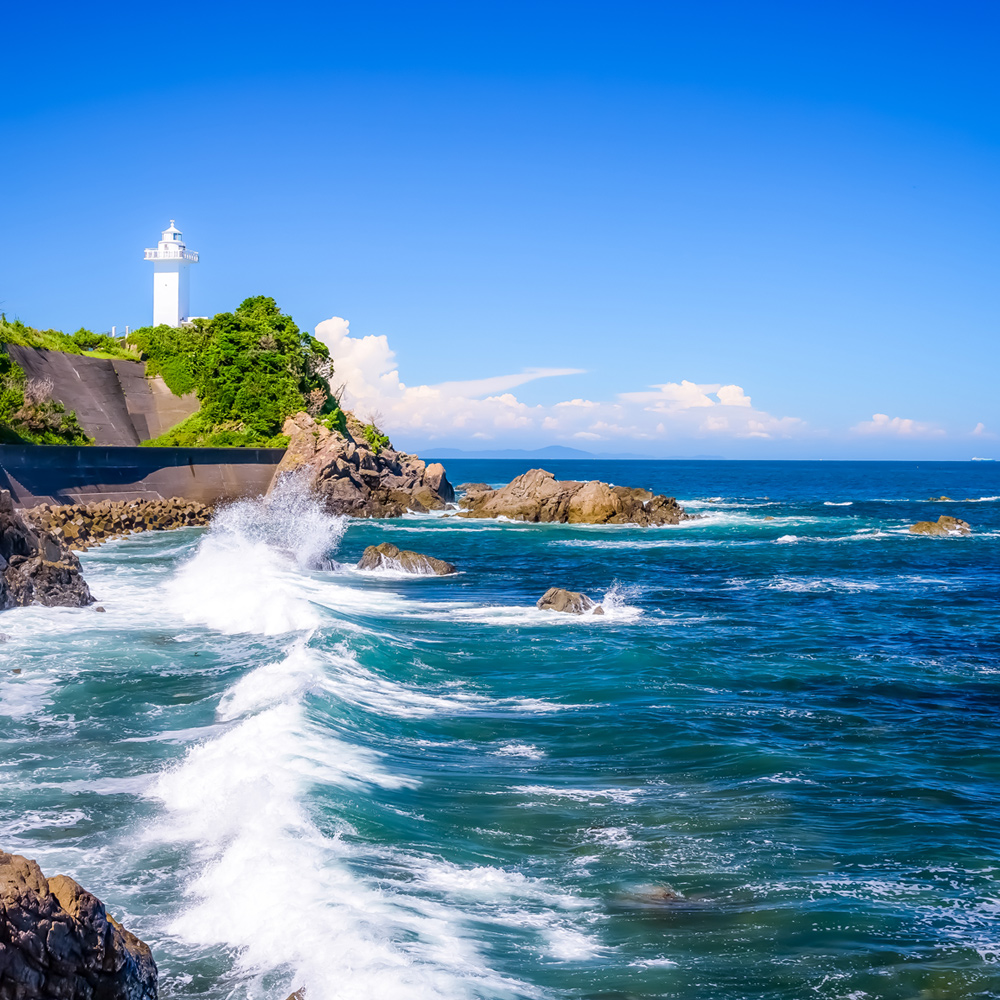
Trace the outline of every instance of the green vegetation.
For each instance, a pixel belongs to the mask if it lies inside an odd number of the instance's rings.
[[[18,320],[8,321],[5,315],[0,314],[0,342],[35,348],[41,348],[75,354],[106,358],[136,360],[136,354],[127,350],[123,339],[116,339],[104,334],[97,334],[82,328],[71,336],[56,330],[40,330],[30,327]]]
[[[247,299],[232,313],[222,313],[184,328],[148,327],[134,331],[129,338],[147,359],[147,374],[160,374],[175,395],[195,391],[201,404],[200,411],[156,439],[144,443],[151,446],[181,446],[282,447],[288,442],[281,432],[285,418],[303,409],[330,427],[346,428],[342,411],[330,393],[327,380],[333,369],[326,346],[299,329],[290,316],[282,314],[273,298],[260,296]]]
[[[162,325],[134,330],[124,342],[83,329],[71,336],[54,330],[41,331],[0,316],[0,342],[99,357],[146,361],[146,375],[161,377],[175,395],[198,394],[199,411],[146,445],[200,447],[284,447],[288,442],[281,429],[287,416],[304,410],[331,429],[346,433],[346,419],[327,383],[334,370],[326,346],[298,328],[290,316],[283,315],[272,297],[257,296],[244,301],[234,312],[196,320],[180,329]],[[90,443],[74,418],[46,394],[45,386],[32,384],[6,355],[0,355],[7,367],[0,367],[0,439],[41,443]],[[374,440],[387,441],[373,426]]]
[[[0,349],[0,444],[47,444],[86,445],[92,443],[78,423],[74,413],[66,413],[64,406],[51,398],[51,383],[27,379],[26,373]]]
[[[378,429],[374,423],[368,423],[363,426],[363,434],[373,453],[377,456],[381,449],[390,443],[388,436],[384,434]]]

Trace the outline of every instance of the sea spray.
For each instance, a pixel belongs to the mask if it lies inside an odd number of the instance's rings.
[[[172,606],[188,621],[203,623],[226,633],[253,632],[272,635],[314,627],[320,619],[301,586],[302,571],[332,569],[332,557],[346,529],[347,518],[328,515],[299,481],[289,477],[269,495],[228,505],[218,512],[192,560],[182,567],[167,589]]]

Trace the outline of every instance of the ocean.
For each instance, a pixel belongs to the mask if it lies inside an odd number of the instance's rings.
[[[47,874],[70,873],[155,951],[162,998],[283,998],[304,986],[307,998],[602,998],[923,1000],[1000,997],[1000,467],[992,463],[600,462],[547,462],[559,478],[597,478],[672,494],[698,519],[667,528],[530,525],[417,514],[392,522],[331,518],[295,491],[226,508],[211,528],[138,535],[82,554],[84,573],[104,612],[34,607],[2,613],[0,655],[0,848],[37,859]],[[441,579],[353,569],[365,546],[382,540],[455,562],[461,573]],[[553,584],[603,600],[605,616],[543,614],[533,604]],[[503,483],[529,467],[525,462],[448,460],[450,480]],[[969,537],[915,537],[907,525],[948,513],[971,523]]]

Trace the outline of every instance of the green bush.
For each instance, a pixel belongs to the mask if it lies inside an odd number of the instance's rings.
[[[385,448],[390,442],[389,437],[378,430],[374,423],[369,423],[363,426],[364,436],[372,451],[376,456],[384,446]]]

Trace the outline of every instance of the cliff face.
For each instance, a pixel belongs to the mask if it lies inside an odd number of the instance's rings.
[[[10,492],[0,490],[0,610],[37,603],[48,606],[83,607],[94,602],[81,572],[79,559],[60,538],[44,529],[30,527],[14,509]]]
[[[0,1000],[157,1000],[157,969],[148,946],[109,916],[102,902],[64,874],[47,879],[35,861],[0,851]]]
[[[362,424],[348,413],[347,435],[330,430],[305,413],[300,413],[286,420],[283,431],[290,439],[289,447],[274,477],[272,488],[284,477],[292,474],[304,480],[307,486],[322,499],[329,512],[360,517],[397,517],[409,511],[422,512],[443,508],[454,500],[454,491],[446,476],[444,467],[437,462],[429,466],[417,457],[393,450],[391,443],[377,449],[367,442]]]

